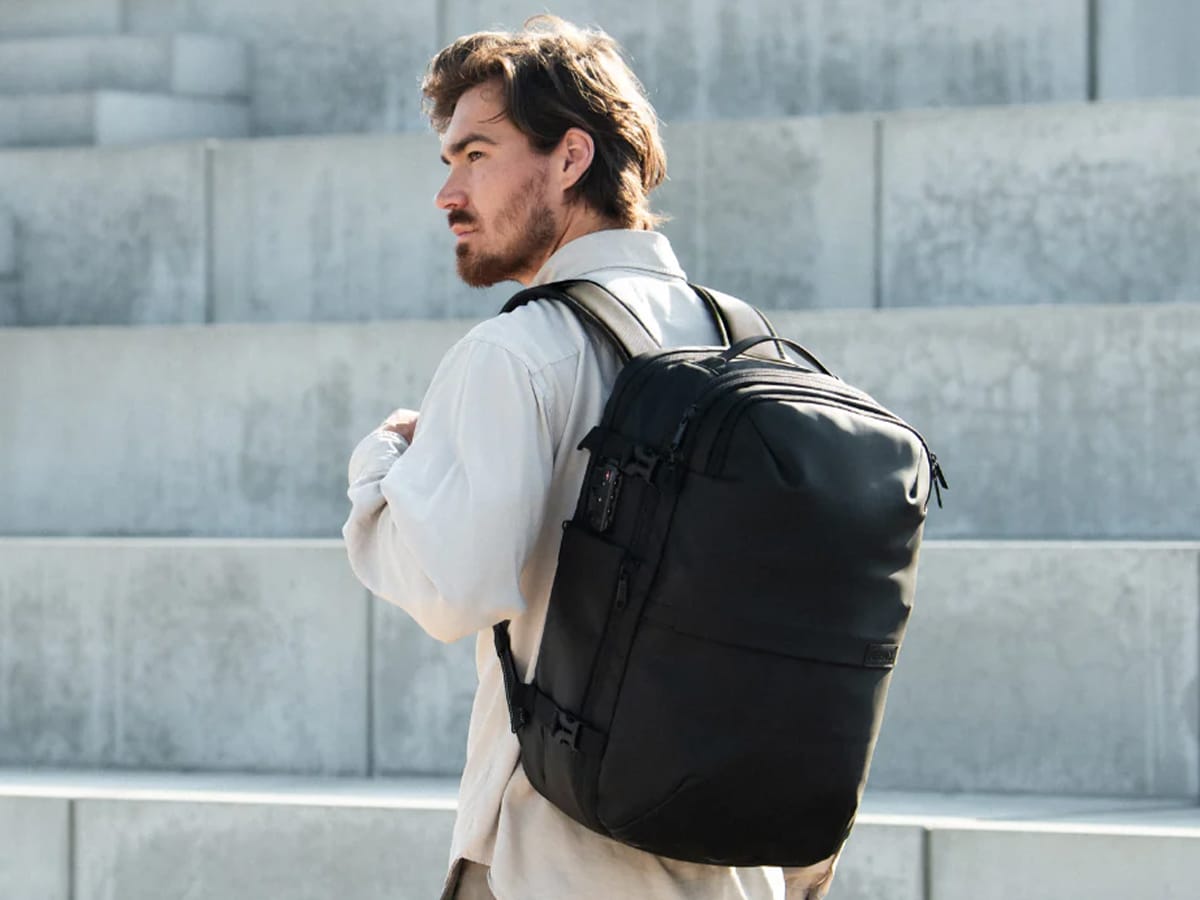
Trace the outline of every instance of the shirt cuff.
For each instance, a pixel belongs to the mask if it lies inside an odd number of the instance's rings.
[[[408,440],[395,432],[380,428],[370,433],[360,441],[351,456],[348,468],[348,481],[351,486],[367,481],[377,481],[385,476],[395,462],[409,447]]]

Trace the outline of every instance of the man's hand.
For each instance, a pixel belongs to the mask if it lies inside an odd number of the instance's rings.
[[[391,431],[403,437],[408,443],[412,444],[419,415],[417,411],[406,409],[397,409],[387,417],[380,426],[380,430]]]

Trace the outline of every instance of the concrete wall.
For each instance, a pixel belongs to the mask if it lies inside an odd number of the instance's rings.
[[[1197,636],[1200,632],[1200,552],[1196,545],[1016,544],[953,544],[927,546],[922,553],[916,604],[890,694],[887,715],[870,777],[873,789],[1198,797],[1200,769]]]
[[[1200,289],[1200,160],[1189,149],[1200,137],[1200,103],[1195,100],[1150,103],[906,114],[884,118],[880,157],[870,116],[764,120],[679,125],[666,132],[673,173],[654,204],[674,218],[664,227],[689,275],[772,309],[1195,301]],[[0,202],[15,221],[15,265],[22,276],[12,321],[31,325],[363,319],[485,315],[500,307],[512,284],[477,292],[460,285],[453,269],[452,240],[432,200],[443,176],[432,135],[283,139],[119,150],[4,153],[0,171]]]
[[[883,299],[888,306],[1183,301],[1200,301],[1200,193],[1200,102],[1167,102],[903,115],[888,119],[884,126],[882,241]]]
[[[619,0],[598,5],[580,0],[561,0],[533,6],[509,0],[445,0],[445,39],[482,28],[518,26],[534,9],[545,9],[582,24],[600,25],[621,42],[661,115],[669,121],[806,114],[922,106],[964,105],[1086,99],[1086,2],[1076,0],[1048,4],[1032,0],[986,0],[965,6],[957,0],[854,0],[836,3],[765,0],[742,5],[703,0],[650,4]]]
[[[133,33],[192,31],[241,39],[251,47],[252,116],[255,134],[276,134],[407,131],[425,127],[419,111],[419,77],[437,47],[437,0],[418,0],[400,3],[393,0],[254,0],[125,0],[125,26]]]
[[[0,895],[7,900],[71,900],[69,869],[69,802],[65,800],[38,799],[0,796]]]
[[[1195,49],[1200,38],[1200,7],[1192,0],[1098,0],[1096,30],[1097,96],[1102,100],[1162,96],[1200,95],[1200,60]]]
[[[344,464],[357,440],[396,406],[417,404],[440,356],[466,330],[467,322],[354,325],[284,325],[0,331],[0,383],[21,384],[20,391],[0,393],[0,482],[9,486],[8,502],[0,507],[0,534],[335,536],[346,516]],[[1200,443],[1200,409],[1192,400],[1200,389],[1200,305],[997,308],[983,318],[968,310],[865,311],[776,314],[777,325],[825,358],[828,365],[919,427],[944,462],[952,489],[945,509],[931,511],[929,535],[948,537],[1199,537],[1194,509],[1178,498],[1200,495],[1200,473],[1191,450]],[[70,504],[46,501],[80,484]]]
[[[467,721],[475,688],[474,639],[445,646],[426,636],[400,609],[371,600],[351,577],[340,542],[270,542],[9,540],[0,545],[0,695],[13,698],[0,712],[0,765],[22,765],[359,775],[460,773],[464,760]],[[1200,664],[1200,545],[928,544],[923,551],[916,608],[895,678],[870,781],[872,790],[1034,793],[1049,795],[1196,798],[1200,795],[1196,690]]]
[[[0,542],[0,697],[0,765],[187,769],[367,774],[370,709],[368,596],[350,573],[340,548],[322,551],[304,546],[134,542]]]
[[[426,810],[407,815],[388,809],[210,803],[77,800],[76,900],[160,900],[165,896],[257,900],[268,897],[284,900],[327,900],[331,897],[352,897],[367,900],[426,900],[439,894],[444,879],[453,812]]]
[[[204,321],[207,284],[206,160],[204,147],[196,143],[129,149],[81,149],[46,151],[5,151],[0,154],[0,203],[15,224],[15,265],[20,277],[11,324],[36,325]]]

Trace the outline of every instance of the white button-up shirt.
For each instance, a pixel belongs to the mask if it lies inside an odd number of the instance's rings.
[[[406,610],[432,637],[448,642],[475,634],[478,687],[473,706],[450,860],[468,859],[490,866],[490,884],[498,900],[601,900],[638,897],[659,900],[751,900],[783,897],[785,884],[779,869],[713,867],[660,858],[597,835],[560,812],[532,788],[520,765],[518,739],[511,733],[501,672],[492,642],[491,625],[509,618],[514,656],[526,682],[531,680],[545,619],[564,521],[572,516],[584,476],[588,454],[575,448],[599,419],[620,365],[613,350],[588,334],[564,304],[540,301],[478,324],[445,355],[425,396],[411,447],[400,435],[377,429],[354,450],[349,469],[351,512],[343,532],[352,567],[369,590]],[[559,248],[533,279],[533,285],[581,277],[601,283],[628,303],[663,346],[712,345],[718,337],[708,312],[690,288],[665,236],[652,231],[613,230],[590,233]],[[789,872],[788,896],[805,897]]]

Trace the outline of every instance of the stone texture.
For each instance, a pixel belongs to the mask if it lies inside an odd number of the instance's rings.
[[[158,37],[136,36],[69,37],[11,40],[0,43],[0,93],[12,95],[107,90],[228,97],[244,97],[249,89],[246,48],[235,41],[197,35],[179,35]]]
[[[487,314],[499,308],[516,287],[512,282],[483,291],[465,288],[454,273],[452,238],[432,201],[445,176],[432,134],[379,138],[332,138],[227,143],[217,148],[214,166],[214,314],[217,321],[332,320]],[[668,132],[672,177],[654,205],[674,217],[665,229],[690,276],[773,307],[872,306],[874,301],[874,139],[872,122],[862,117],[826,120],[756,122],[749,133],[744,125],[723,123],[678,126]],[[762,204],[768,195],[777,205],[770,210]]]
[[[0,0],[0,31],[6,38],[33,35],[90,34],[112,34],[120,31],[122,24],[122,0],[4,0]]]
[[[16,220],[20,228],[15,260],[22,279],[19,325],[176,322],[204,321],[206,288],[205,154],[198,144],[132,149],[75,149],[4,152],[0,173],[0,203]]]
[[[240,900],[327,900],[331,897],[353,897],[359,900],[419,900],[438,896],[445,876],[453,812],[424,809],[388,809],[242,804],[86,800],[78,802],[77,900],[161,900],[165,884],[171,886],[172,896]]]
[[[674,126],[665,131],[671,177],[656,196],[654,206],[672,217],[664,229],[690,278],[767,308],[864,307],[874,306],[875,144],[874,123],[867,117],[834,117],[821,119],[712,122]]]
[[[220,145],[214,161],[214,314],[216,321],[333,320],[459,315],[481,316],[497,311],[516,286],[509,284],[481,292],[461,285],[454,271],[453,238],[433,199],[445,176],[437,140],[432,134],[239,142]]]
[[[344,464],[357,440],[396,406],[418,404],[438,360],[470,323],[414,321],[365,325],[273,325],[0,332],[0,381],[23,385],[19,392],[0,393],[0,474],[11,498],[0,509],[0,534],[335,536],[346,516]],[[1200,538],[1193,508],[1177,498],[1200,495],[1200,471],[1192,453],[1200,434],[1200,305],[1017,308],[775,313],[781,333],[798,337],[850,382],[860,385],[919,428],[944,462],[952,488],[945,509],[932,508],[927,534],[942,537]],[[45,503],[67,472],[87,487],[70,506]]]
[[[943,537],[1087,538],[1200,538],[1195,506],[1180,499],[1200,495],[1200,470],[1193,451],[1200,439],[1200,304],[1143,306],[997,307],[986,310],[893,310],[882,312],[776,313],[772,318],[781,333],[798,338],[850,383],[858,385],[920,429],[945,466],[951,488],[944,509],[931,508],[926,534]]]
[[[367,595],[350,573],[341,547],[288,544],[0,540],[0,765],[191,769],[366,774],[368,701]]]
[[[244,137],[248,132],[248,110],[244,104],[229,101],[111,91],[49,94],[26,94],[15,96],[0,96],[0,147],[54,147],[76,145],[116,145],[139,144],[208,137]]]
[[[238,0],[125,0],[127,28],[134,33],[169,33],[191,31],[239,39],[252,48],[251,62],[254,133],[261,135],[356,132],[391,132],[424,128],[420,112],[419,77],[436,48],[437,0],[398,3],[393,0],[257,0],[253,4]]]
[[[477,681],[475,673],[475,639],[464,639],[448,646],[428,636],[405,612],[377,598],[371,607],[374,618],[372,653],[374,686],[372,731],[374,771],[379,774],[416,773],[459,775],[465,762],[467,728]],[[489,633],[482,649],[492,653]]]
[[[1082,0],[1049,4],[1031,0],[988,0],[965,6],[956,0],[846,0],[836,3],[801,3],[779,0],[732,4],[709,0],[677,0],[649,5],[631,0],[613,0],[600,6],[580,0],[559,0],[536,8],[509,0],[447,0],[441,43],[482,27],[516,27],[533,12],[548,10],[578,23],[602,26],[621,42],[659,111],[668,121],[807,114],[942,105],[968,105],[1086,99],[1086,3]]]
[[[1017,896],[1031,900],[1059,900],[1066,897],[1086,897],[1090,900],[1124,900],[1131,897],[1153,897],[1162,900],[1192,900],[1200,875],[1200,830],[1187,835],[1140,834],[1125,832],[1050,830],[1013,826],[1009,829],[935,829],[931,834],[931,900],[1005,900]]]
[[[1200,65],[1197,61],[1195,47],[1200,35],[1200,7],[1192,0],[1097,0],[1097,94],[1101,100],[1128,99],[1159,96],[1200,95]]]
[[[0,796],[0,895],[7,900],[70,900],[69,803],[63,800]]]
[[[16,277],[18,273],[17,264],[17,233],[15,219],[4,211],[0,209],[0,281],[10,280]]]
[[[914,825],[878,824],[860,821],[854,828],[837,867],[830,897],[839,900],[925,900],[924,828]]]
[[[1197,679],[1200,672],[1196,636],[1200,631],[1200,546],[1196,545],[971,543],[932,544],[923,549],[915,607],[889,696],[888,710],[871,772],[871,788],[935,791],[979,791],[1126,796],[1197,797],[1200,768]]]
[[[1200,300],[1200,101],[1160,101],[1155,103],[1115,104],[901,115],[884,120],[882,241],[883,303],[889,306],[1062,303],[1067,302],[1143,303]]]
[[[418,405],[438,360],[467,327],[462,322],[417,323],[381,326],[297,325],[149,328],[41,329],[0,332],[0,384],[21,384],[20,391],[0,391],[0,482],[9,485],[0,512],[0,535],[172,535],[336,537],[347,514],[346,465],[355,443],[396,407]],[[46,502],[67,490],[71,503]]]

